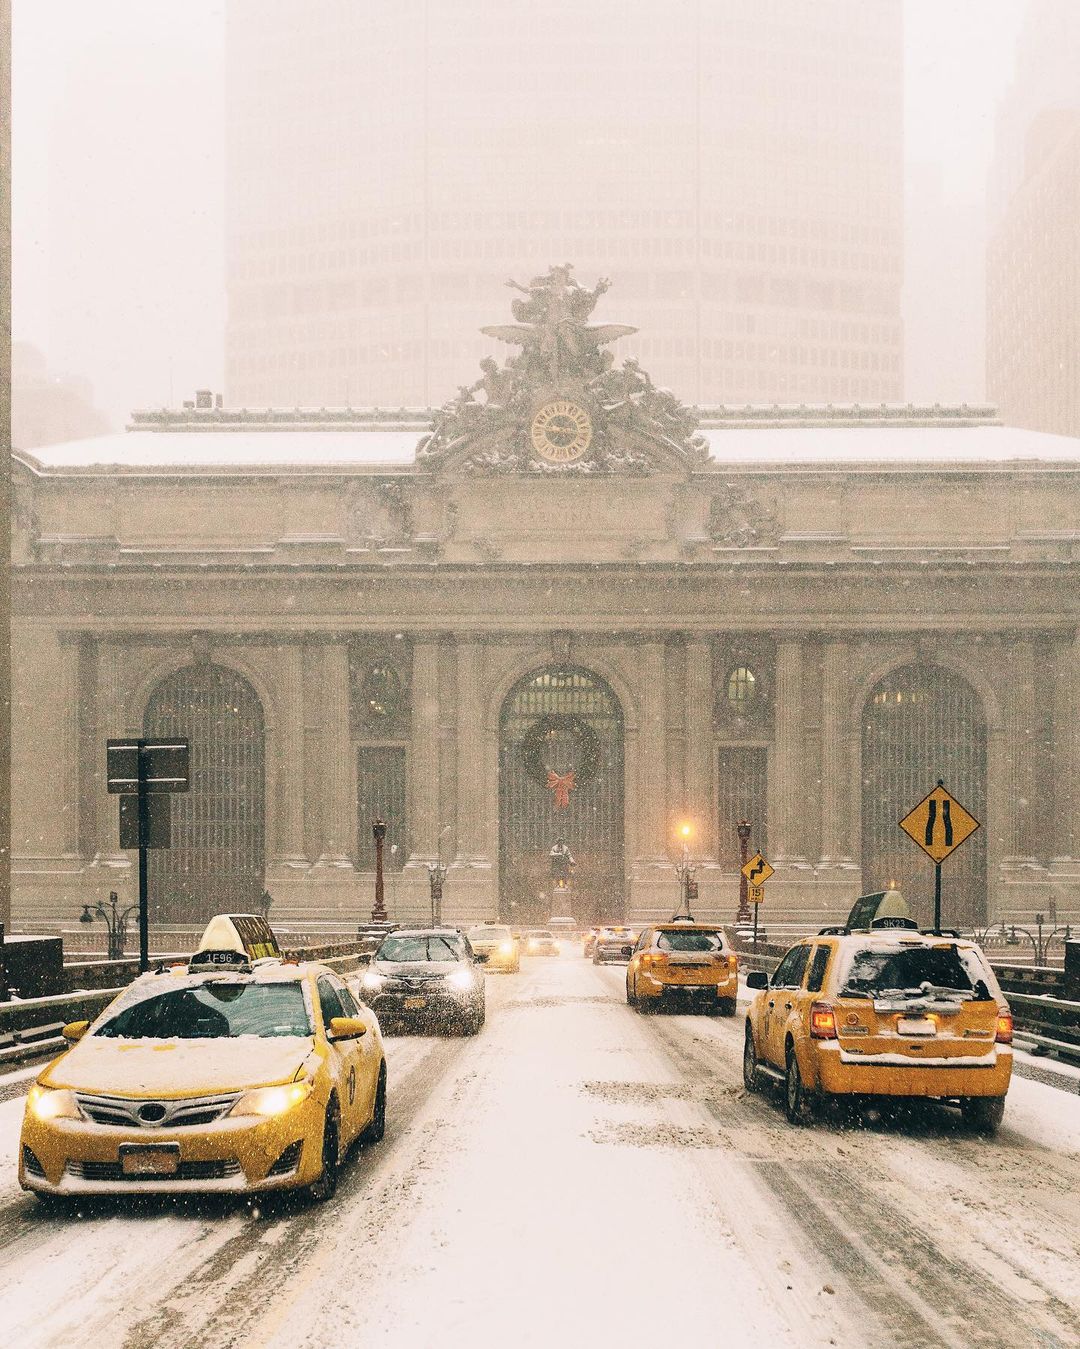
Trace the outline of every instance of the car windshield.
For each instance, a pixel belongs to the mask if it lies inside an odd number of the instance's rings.
[[[718,932],[686,931],[677,930],[673,931],[663,931],[657,934],[656,945],[658,950],[684,953],[697,952],[719,952],[722,948],[722,938]]]
[[[553,936],[550,932],[537,930],[529,933],[529,938],[535,940],[553,940]]]
[[[469,931],[469,939],[473,943],[488,941],[488,942],[509,940],[511,936],[509,928],[501,927],[481,927]]]
[[[465,959],[465,946],[462,938],[446,934],[431,933],[387,937],[376,952],[376,960],[399,963],[424,962],[455,962]]]
[[[928,947],[911,945],[892,948],[867,948],[854,953],[840,991],[841,996],[876,996],[886,994],[906,994],[914,996],[931,992],[959,993],[988,998],[989,992],[983,980],[974,980],[954,946]]]
[[[97,1036],[133,1039],[163,1039],[233,1038],[241,1036],[274,1037],[308,1037],[313,1032],[300,981],[267,984],[215,981],[206,984],[162,991],[125,1007],[94,1031]]]

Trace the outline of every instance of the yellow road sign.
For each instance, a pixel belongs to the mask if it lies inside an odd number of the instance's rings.
[[[774,874],[774,869],[759,851],[746,864],[742,869],[742,873],[751,885],[761,885]]]
[[[747,894],[748,902],[752,904],[759,904],[764,902],[765,888],[763,884],[749,884]]]
[[[899,827],[938,864],[946,858],[980,827],[980,823],[946,790],[940,780],[936,787],[907,815],[899,822]]]

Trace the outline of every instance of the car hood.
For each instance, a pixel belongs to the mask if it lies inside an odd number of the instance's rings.
[[[42,1080],[48,1085],[99,1094],[166,1097],[176,1097],[242,1090],[292,1080],[314,1047],[312,1037],[268,1037],[246,1036],[224,1039],[172,1040],[135,1040],[87,1036],[46,1070]]]
[[[407,978],[426,979],[444,977],[458,969],[469,967],[464,962],[457,961],[437,962],[413,961],[398,962],[385,961],[375,961],[371,967],[380,974],[390,978]]]

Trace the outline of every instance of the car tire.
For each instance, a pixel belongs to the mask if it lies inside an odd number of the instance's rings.
[[[630,979],[626,980],[626,1001],[628,1006],[635,1009],[638,1007],[638,998],[632,989]]]
[[[748,1021],[745,1027],[743,1062],[743,1075],[744,1087],[748,1093],[758,1093],[761,1089],[762,1085],[752,1031]]]
[[[372,1119],[359,1136],[359,1142],[363,1145],[378,1143],[383,1139],[385,1132],[386,1115],[387,1077],[385,1062],[380,1067],[373,1110]]]
[[[1005,1106],[1005,1095],[988,1097],[961,1098],[960,1107],[963,1120],[973,1131],[988,1137],[993,1137],[1002,1123]]]
[[[308,1195],[315,1204],[325,1203],[332,1199],[336,1191],[339,1165],[339,1120],[336,1102],[331,1099],[325,1115],[321,1149],[322,1157],[322,1167],[319,1177],[308,1186]]]
[[[789,1045],[786,1054],[786,1063],[784,1101],[785,1114],[791,1124],[799,1126],[809,1123],[811,1119],[813,1102],[811,1094],[807,1091],[803,1082],[794,1045]]]

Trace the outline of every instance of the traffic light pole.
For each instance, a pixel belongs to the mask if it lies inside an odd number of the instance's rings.
[[[138,744],[138,776],[137,791],[138,827],[138,911],[140,954],[140,973],[146,973],[149,968],[148,903],[149,796],[147,782],[147,760],[148,754],[146,742],[140,740]]]

